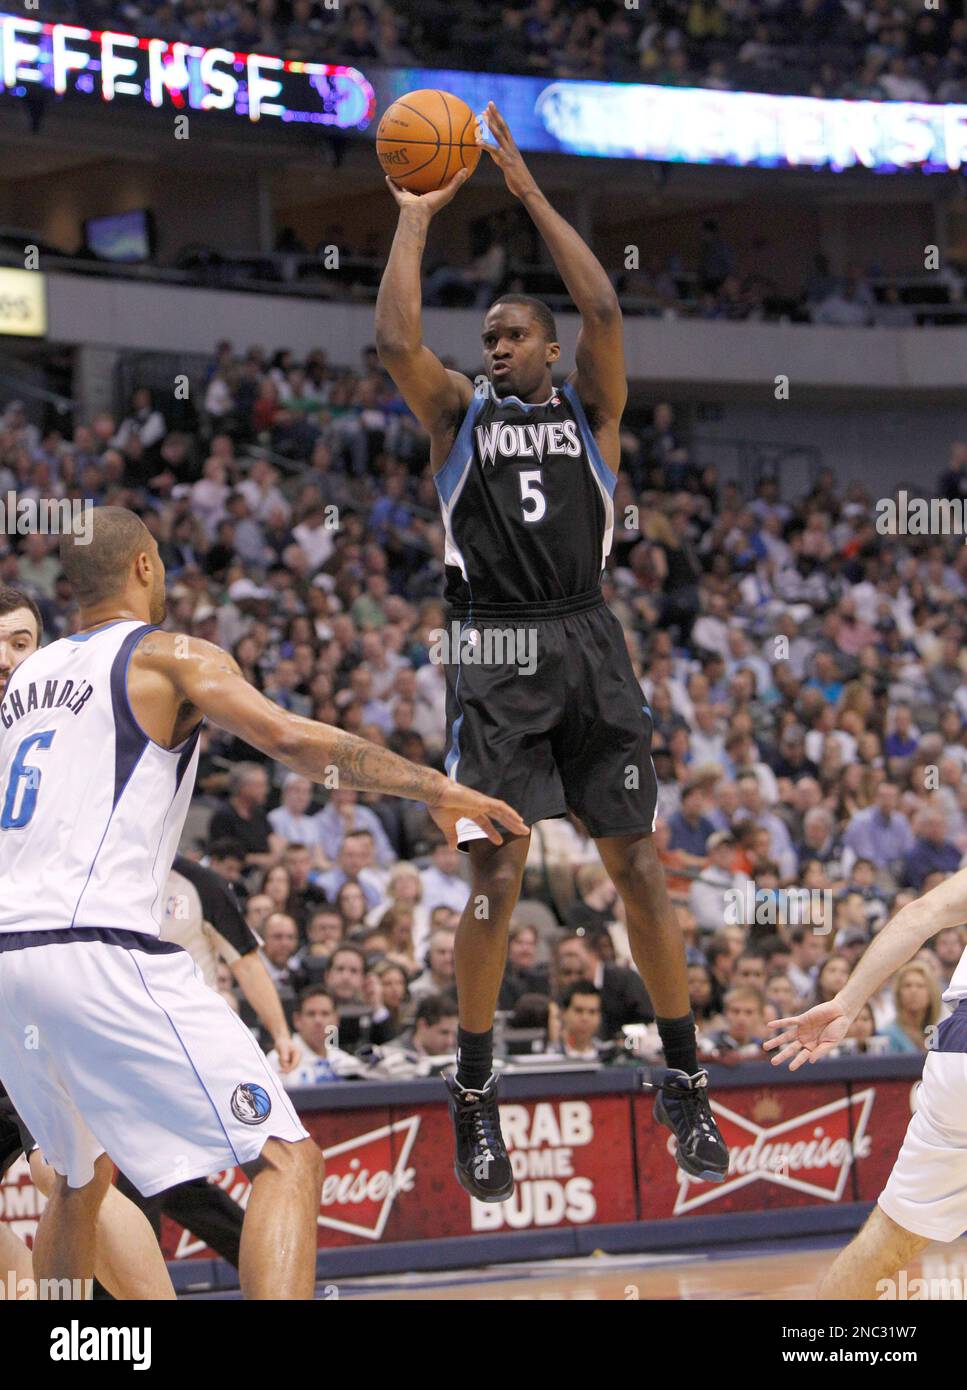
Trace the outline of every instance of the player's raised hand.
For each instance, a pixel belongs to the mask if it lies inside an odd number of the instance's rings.
[[[834,999],[810,1009],[801,1015],[780,1019],[769,1023],[768,1028],[784,1030],[763,1044],[765,1050],[770,1051],[781,1048],[771,1060],[775,1066],[788,1059],[791,1072],[807,1062],[813,1063],[825,1056],[847,1035],[851,1019],[840,1003]]]
[[[527,167],[511,134],[509,126],[492,101],[487,104],[483,117],[496,144],[485,143],[478,125],[476,136],[476,144],[489,155],[502,171],[508,190],[518,198],[537,188],[536,182]]]
[[[469,171],[463,167],[442,188],[423,194],[416,194],[395,184],[387,174],[386,183],[400,208],[416,207],[431,217],[449,202],[469,176]]]
[[[470,818],[483,830],[491,841],[498,844],[502,842],[501,834],[494,824],[494,820],[515,835],[529,835],[529,827],[509,805],[501,800],[484,795],[458,783],[450,781],[439,802],[427,807],[434,821],[443,832],[450,847],[455,848],[457,844],[456,823],[463,818]]]

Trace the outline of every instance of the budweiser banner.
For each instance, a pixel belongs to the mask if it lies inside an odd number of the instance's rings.
[[[672,1136],[652,1118],[652,1095],[616,1084],[616,1092],[509,1100],[501,1105],[502,1125],[517,1182],[514,1196],[507,1203],[488,1205],[472,1202],[453,1177],[452,1136],[445,1102],[407,1105],[405,1082],[394,1088],[395,1104],[303,1113],[304,1122],[326,1157],[326,1172],[318,1220],[320,1249],[642,1221],[875,1200],[887,1177],[909,1120],[914,1089],[909,1079],[760,1087],[716,1087],[712,1104],[733,1159],[726,1183],[715,1185],[690,1180],[674,1165]],[[20,1159],[0,1186],[0,1218],[30,1242],[44,1201],[31,1182],[26,1162]],[[211,1255],[202,1241],[165,1219],[162,1239],[167,1257],[176,1261]],[[250,1187],[242,1171],[232,1168],[213,1179],[244,1207]]]

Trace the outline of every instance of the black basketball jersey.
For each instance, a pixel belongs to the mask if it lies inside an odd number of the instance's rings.
[[[514,397],[498,398],[490,391],[475,393],[445,463],[435,476],[446,533],[446,596],[456,614],[484,617],[491,608],[525,610],[584,598],[596,592],[612,540],[615,475],[604,462],[575,389],[569,383],[554,389],[546,401],[529,405]]]

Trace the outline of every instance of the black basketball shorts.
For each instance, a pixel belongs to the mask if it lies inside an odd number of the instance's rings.
[[[509,802],[528,824],[574,812],[594,838],[649,833],[654,829],[658,787],[651,757],[652,718],[631,664],[621,625],[599,596],[591,595],[583,602],[569,599],[559,615],[552,603],[509,620],[493,609],[457,613],[450,623],[447,650],[447,774],[460,783]],[[461,849],[485,834],[466,819],[457,825]]]

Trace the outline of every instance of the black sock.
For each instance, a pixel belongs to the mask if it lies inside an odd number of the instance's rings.
[[[478,1090],[483,1089],[492,1074],[493,1053],[493,1028],[481,1033],[470,1032],[458,1026],[457,1049],[457,1081],[463,1088]]]
[[[687,1015],[674,1019],[655,1019],[668,1067],[685,1071],[690,1076],[699,1071],[694,1014],[690,1011]]]

